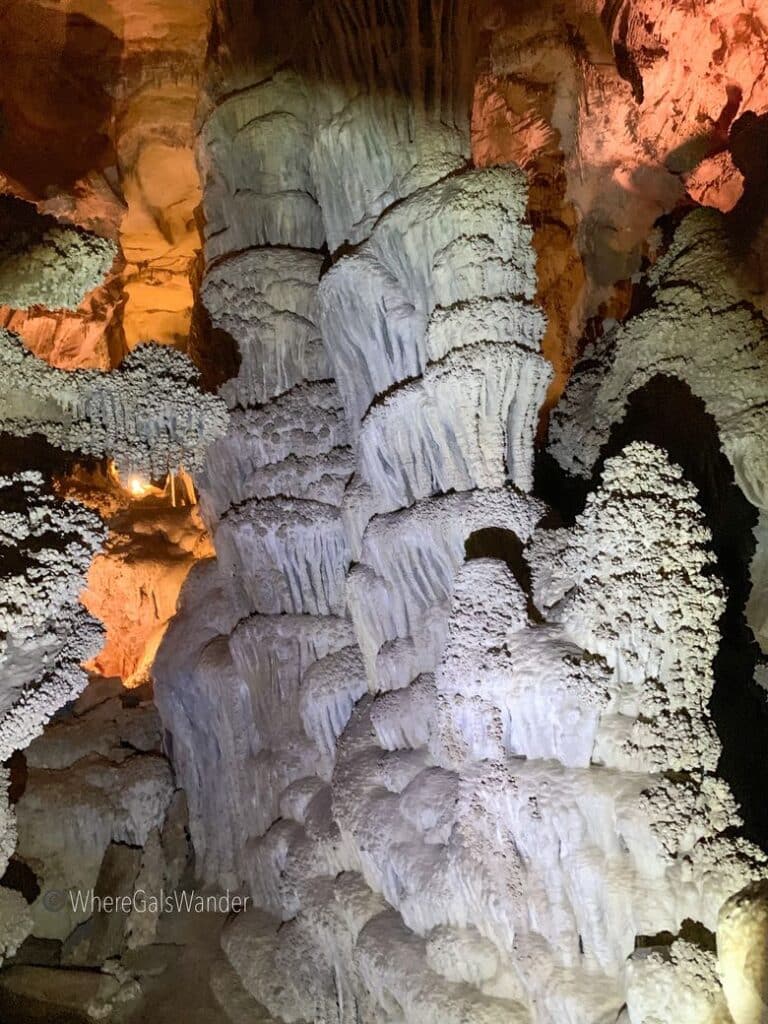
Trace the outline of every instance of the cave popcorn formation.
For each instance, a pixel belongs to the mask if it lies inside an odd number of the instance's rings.
[[[146,95],[124,103],[118,154],[144,153],[126,174],[121,270],[114,241],[13,206],[22,223],[0,239],[0,303],[82,312],[88,294],[120,278],[130,299],[119,367],[51,366],[27,340],[0,326],[0,428],[7,436],[104,459],[135,504],[165,495],[160,477],[189,470],[212,545],[185,519],[137,520],[123,548],[94,511],[49,490],[44,474],[17,466],[0,478],[0,545],[9,567],[0,587],[0,743],[4,757],[25,749],[26,791],[1,811],[0,864],[21,865],[49,890],[177,887],[189,878],[188,828],[199,884],[249,895],[251,907],[225,920],[204,976],[209,1019],[310,1024],[759,1024],[768,1020],[768,823],[756,750],[768,722],[759,681],[768,644],[767,332],[761,291],[760,186],[768,173],[742,141],[760,128],[727,75],[751,79],[750,103],[767,102],[745,33],[763,36],[731,0],[705,26],[718,48],[700,77],[725,108],[699,117],[687,64],[679,82],[658,63],[670,38],[687,30],[682,9],[656,11],[651,0],[481,14],[466,0],[426,5],[350,0],[309,5],[291,41],[267,13],[215,2],[198,123],[202,252],[192,276],[200,309],[140,308],[154,284],[148,245],[174,302],[188,295],[178,266],[191,266],[188,181],[163,212],[151,168],[187,167],[190,81],[173,87],[180,128],[163,127],[152,70]],[[166,1021],[147,966],[169,946],[197,948],[198,934],[134,913],[117,923],[51,907],[0,887],[0,1000],[29,998],[44,977],[46,1006],[76,1008],[88,1019]],[[104,581],[121,564],[120,589],[146,585],[160,535],[179,601],[166,631],[156,591],[151,643],[141,623],[121,648],[114,620]],[[81,663],[152,673],[154,705],[106,679],[85,684]],[[188,354],[139,341],[146,321],[168,342],[190,323],[189,351],[217,387],[203,391]],[[87,996],[56,994],[56,969],[25,958],[38,942],[58,944],[59,964]],[[199,75],[200,12],[194,4],[179,30],[186,74]],[[670,396],[679,401],[693,453],[667,430]],[[179,1006],[197,999],[190,977],[166,968]],[[133,122],[147,101],[154,142],[143,151]],[[49,823],[53,807],[67,807],[76,826]],[[620,117],[612,162],[600,142]],[[702,54],[702,17],[686,12]],[[677,125],[656,121],[669,100]],[[153,5],[145,26],[163,35]]]

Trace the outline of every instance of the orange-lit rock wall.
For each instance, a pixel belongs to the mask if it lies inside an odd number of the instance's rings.
[[[54,366],[67,369],[93,368],[107,371],[119,361],[123,350],[121,314],[124,303],[122,275],[118,270],[106,284],[87,295],[77,310],[52,310],[42,307],[20,310],[0,305],[0,325],[20,335],[31,350]]]
[[[202,195],[193,151],[194,123],[208,30],[208,5],[206,0],[117,0],[122,26],[126,79],[121,85],[115,118],[115,144],[120,181],[126,208],[120,227],[120,242],[126,262],[123,328],[128,349],[149,339],[186,348],[194,299],[190,275],[201,242],[194,215]]]
[[[106,633],[102,650],[85,666],[96,674],[119,678],[132,687],[148,680],[155,651],[175,610],[180,589],[195,561],[212,555],[212,547],[198,512],[191,480],[184,471],[165,481],[163,488],[134,477],[121,481],[112,465],[75,465],[68,474],[55,481],[58,494],[92,507],[106,523],[110,532],[102,550],[92,562],[81,599],[87,610],[104,624]]]
[[[146,680],[155,654],[170,619],[174,615],[180,589],[190,570],[197,560],[212,553],[211,546],[196,510],[189,508],[142,508],[142,503],[137,503],[123,516],[114,521],[105,549],[93,561],[81,600],[89,612],[106,624],[105,646],[87,667],[100,675],[121,677],[127,685],[136,685]]]
[[[530,217],[536,228],[540,297],[550,319],[544,350],[557,369],[550,400],[562,390],[588,317],[622,315],[626,310],[630,279],[639,271],[654,220],[691,201],[730,210],[741,195],[742,179],[726,148],[732,122],[747,109],[759,114],[768,111],[768,10],[758,0],[715,0],[669,4],[659,0],[608,0],[604,3],[570,1],[563,3],[497,4],[487,18],[488,57],[476,83],[473,117],[473,156],[481,166],[513,160],[527,167],[531,181]]]
[[[191,142],[208,30],[208,4],[201,0],[10,0],[0,8],[0,33],[15,40],[0,68],[0,191],[34,201],[40,210],[120,241],[124,264],[108,286],[89,296],[75,313],[0,310],[0,323],[18,332],[36,353],[63,368],[114,366],[125,351],[151,339],[185,348],[194,300],[191,276],[200,241],[194,215],[201,193]]]

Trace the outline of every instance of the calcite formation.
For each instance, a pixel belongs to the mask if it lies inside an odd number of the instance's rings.
[[[734,1024],[745,1024],[763,1019],[768,1012],[768,980],[765,969],[766,957],[768,953],[768,891],[763,879],[746,887],[728,900],[720,910],[717,928],[717,939],[721,965],[720,975]]]
[[[79,663],[97,652],[101,637],[100,626],[76,601],[92,558],[104,539],[105,531],[97,515],[73,502],[61,502],[44,492],[42,477],[35,472],[0,478],[0,552],[5,569],[0,590],[2,642],[0,661],[3,667],[3,686],[0,698],[0,756],[6,760],[16,748],[24,748],[56,710],[79,693],[86,682]]]
[[[113,458],[125,475],[132,473],[158,478],[183,465],[197,469],[208,444],[223,433],[227,416],[221,399],[199,393],[197,371],[189,359],[177,351],[150,344],[129,356],[114,375],[91,370],[66,371],[50,366],[30,352],[16,335],[0,327],[0,392],[3,402],[0,428],[19,437],[40,434],[60,448]],[[51,307],[76,305],[86,292],[102,282],[114,259],[116,246],[102,238],[25,216],[20,230],[5,226],[12,249],[0,262],[2,300],[17,307],[39,302]]]
[[[120,699],[129,696],[119,686],[92,685],[68,715],[62,716],[28,747],[26,787],[16,806],[18,840],[15,854],[35,871],[40,891],[30,907],[34,937],[70,941],[71,963],[93,963],[117,954],[123,937],[117,936],[117,949],[97,950],[99,924],[74,935],[75,928],[93,915],[87,904],[88,894],[99,889],[99,875],[106,870],[105,857],[121,858],[136,877],[142,858],[141,847],[148,847],[143,858],[150,860],[152,842],[165,832],[165,846],[170,853],[170,816],[175,786],[170,765],[160,754],[162,731],[156,710],[145,703],[131,706]],[[159,891],[166,873],[166,861],[161,851],[159,867],[148,882],[146,893]],[[49,892],[68,894],[58,903],[51,903],[44,895]]]
[[[122,351],[122,337],[118,322],[121,305],[119,277],[123,262],[115,241],[83,227],[77,227],[48,213],[43,216],[33,204],[3,195],[0,199],[0,325],[21,336],[29,349],[52,365],[67,369],[82,368],[110,369]]]
[[[15,827],[10,830],[15,848],[2,891],[3,951],[13,954],[15,963],[1,974],[0,999],[4,1019],[28,1019],[28,1014],[103,1021],[132,1010],[142,993],[137,977],[146,981],[146,963],[161,971],[163,950],[174,956],[175,948],[164,940],[157,903],[177,891],[190,859],[184,794],[175,787],[171,765],[161,752],[162,726],[145,688],[143,699],[123,688],[120,679],[96,678],[56,721],[26,748],[24,778],[15,782]],[[134,906],[115,908],[117,900],[134,900]]]
[[[0,335],[0,376],[2,383],[3,474],[0,478],[0,663],[3,677],[0,698],[0,759],[6,760],[36,737],[52,716],[79,695],[88,680],[82,665],[100,651],[103,630],[78,599],[93,558],[107,532],[98,515],[76,501],[63,501],[53,495],[50,480],[40,472],[24,470],[25,451],[7,437],[36,437],[29,450],[30,463],[46,463],[46,445],[111,457],[123,472],[158,478],[182,465],[198,463],[208,442],[223,433],[227,415],[222,400],[199,392],[195,368],[182,353],[153,347],[134,354],[115,375],[91,370],[67,372],[49,365],[28,350],[17,336],[3,329]],[[87,763],[88,748],[64,764],[50,788],[40,780],[35,826],[25,817],[18,844],[12,815],[4,810],[0,859],[4,872],[14,846],[33,862],[46,886],[73,887],[95,883],[108,843],[145,845],[152,829],[162,826],[173,789],[171,769],[166,761],[155,757],[128,763],[123,750],[113,767]],[[73,308],[105,279],[118,251],[112,241],[41,217],[6,200],[9,217],[3,220],[0,262],[0,300],[15,307]],[[0,957],[15,953],[30,931],[45,938],[52,932],[40,926],[39,909],[51,911],[42,895],[33,911],[12,885],[2,890]],[[68,937],[78,919],[53,914],[54,935]],[[74,792],[82,798],[64,818],[63,834],[51,829],[51,819],[59,816]],[[67,843],[79,844],[65,865]],[[96,819],[84,828],[88,812]]]
[[[101,284],[115,261],[117,250],[115,243],[92,233],[56,222],[54,218],[38,216],[33,207],[5,198],[0,205],[0,304],[26,309],[31,306],[41,305],[53,309],[75,309],[89,292]]]
[[[728,789],[712,775],[717,749],[705,709],[722,598],[717,582],[706,571],[712,557],[692,488],[658,448],[636,444],[606,467],[603,483],[573,530],[536,532],[530,551],[534,600],[547,621],[531,621],[526,595],[506,562],[491,557],[468,561],[455,572],[445,641],[436,667],[390,689],[366,682],[364,665],[353,645],[313,663],[300,681],[303,727],[319,749],[315,779],[308,775],[286,786],[263,838],[248,840],[247,883],[265,913],[244,914],[225,935],[225,950],[251,993],[283,1019],[390,1020],[395,1004],[408,1020],[615,1020],[625,1001],[634,1021],[676,1011],[682,1020],[727,1020],[714,957],[686,942],[633,953],[639,935],[677,934],[685,920],[715,931],[719,905],[766,869],[760,850],[724,837],[737,817]],[[251,698],[260,728],[280,729],[285,750],[298,751],[286,690],[275,705],[261,675]],[[228,643],[239,672],[247,680],[266,635],[243,651],[239,626]],[[221,639],[208,642],[196,675],[219,649]],[[610,601],[638,609],[632,617],[611,612]],[[308,655],[295,656],[280,671],[281,680]],[[664,615],[686,624],[674,634],[664,626]],[[689,730],[685,708],[700,716]],[[680,744],[660,745],[659,737],[677,737]]]
[[[613,424],[621,421],[630,395],[658,374],[681,378],[702,401],[718,424],[723,448],[734,469],[737,482],[750,502],[764,509],[768,500],[768,458],[762,441],[768,428],[768,416],[763,401],[768,380],[768,325],[758,309],[752,307],[744,294],[744,286],[731,253],[732,245],[726,218],[715,210],[703,209],[688,214],[676,232],[672,244],[646,276],[650,294],[647,309],[609,332],[603,342],[586,351],[582,365],[577,367],[565,398],[554,415],[550,449],[559,462],[572,473],[589,475]],[[728,387],[723,386],[724,367],[727,371]]]
[[[688,933],[714,934],[721,904],[766,871],[762,850],[732,833],[739,821],[734,798],[716,772],[720,750],[709,709],[724,597],[696,491],[659,447],[634,444],[604,466],[601,483],[572,528],[542,526],[547,509],[532,493],[534,439],[551,372],[540,353],[547,322],[534,301],[537,285],[525,179],[514,166],[461,171],[458,163],[398,177],[394,146],[359,190],[373,152],[390,148],[375,109],[356,99],[334,107],[339,83],[312,82],[288,64],[222,94],[201,131],[209,260],[201,290],[215,327],[238,342],[240,372],[221,389],[233,411],[226,436],[214,443],[198,483],[217,558],[193,572],[155,663],[157,699],[189,800],[192,837],[207,881],[245,887],[258,909],[240,915],[223,933],[224,952],[247,990],[279,1020],[336,1022],[617,1021],[728,1019],[716,953]],[[413,102],[410,138],[414,162],[463,150]],[[678,278],[668,265],[692,250],[679,240],[656,272]],[[562,430],[576,458],[590,459],[589,440]],[[718,292],[710,318],[734,304]]]
[[[158,478],[183,465],[193,469],[200,465],[207,445],[225,431],[226,413],[223,403],[214,396],[202,394],[197,387],[197,372],[187,357],[173,349],[147,345],[128,356],[118,370],[112,373],[84,370],[68,372],[49,366],[26,350],[19,338],[0,328],[0,392],[4,401],[0,428],[18,436],[41,434],[59,448],[112,458],[125,476],[135,473],[148,478]]]
[[[765,394],[768,383],[768,323],[760,309],[750,302],[744,278],[733,255],[733,242],[729,222],[717,211],[702,208],[685,217],[666,253],[659,259],[646,278],[650,293],[647,309],[610,330],[605,338],[589,347],[575,370],[564,398],[553,415],[550,451],[567,472],[589,477],[612,428],[623,419],[631,395],[658,376],[677,378],[686,384],[716,422],[721,443],[743,495],[765,516],[768,505],[768,451],[764,442],[768,429]],[[755,634],[766,647],[764,582],[765,531],[757,526],[753,576],[755,592],[748,607]]]
[[[0,759],[7,761],[15,750],[25,748],[61,706],[76,698],[87,680],[80,663],[97,652],[102,637],[99,625],[76,600],[92,557],[103,541],[105,531],[98,516],[73,502],[61,502],[45,491],[41,474],[29,472],[0,477],[0,663],[2,675],[0,698]],[[0,897],[0,958],[15,952],[32,929],[32,916],[21,894],[4,888]],[[4,872],[17,843],[16,823],[4,792],[0,808],[0,866]],[[4,791],[8,786],[8,774],[3,770]]]
[[[216,262],[203,281],[202,296],[214,328],[224,331],[236,342],[241,360],[238,376],[224,384],[221,391],[230,406],[248,407],[264,403],[304,381],[321,381],[331,376],[317,321],[317,283],[322,262],[320,254],[293,248],[279,249],[248,249]]]
[[[87,148],[92,155],[53,199],[40,167],[20,161],[15,142],[0,170],[9,191],[65,218],[37,240],[14,235],[0,254],[0,302],[76,305],[81,318],[122,280],[126,307],[113,318],[128,356],[108,374],[55,358],[65,347],[31,325],[40,312],[6,314],[34,343],[0,332],[0,427],[10,434],[115,464],[126,491],[160,493],[159,477],[185,467],[212,543],[180,526],[188,512],[132,508],[93,563],[105,531],[87,508],[49,496],[42,477],[12,465],[0,488],[0,539],[7,556],[0,738],[13,760],[16,815],[0,806],[0,863],[17,886],[127,893],[188,882],[187,823],[197,884],[248,896],[249,908],[226,919],[217,953],[188,935],[207,925],[138,914],[51,913],[44,897],[0,889],[0,955],[20,960],[0,978],[0,998],[43,1002],[131,1022],[153,1003],[142,965],[188,943],[195,977],[230,1020],[317,1024],[761,1024],[767,1013],[768,859],[759,788],[745,785],[743,769],[762,771],[763,718],[747,721],[736,772],[732,726],[746,686],[755,711],[764,711],[765,665],[751,636],[766,643],[768,548],[764,187],[768,170],[765,18],[736,1],[664,6],[653,0],[496,5],[454,0],[213,1],[205,56],[206,5],[169,0],[111,1],[104,10],[86,0],[93,26],[106,30]],[[39,736],[43,721],[81,689],[85,656],[91,667],[155,689],[98,679]],[[668,425],[691,412],[703,429],[684,459]],[[54,969],[24,966],[53,948],[68,977],[57,1000]],[[179,967],[170,1018],[197,992]],[[84,605],[107,618],[107,644],[76,597],[91,565]],[[7,117],[28,137],[36,128],[12,96]],[[681,409],[648,407],[656,395],[675,395]],[[192,166],[192,106],[197,103],[196,171]],[[202,392],[186,346],[215,394]],[[116,1003],[136,997],[145,994],[133,1017]],[[123,257],[107,275],[116,237]]]

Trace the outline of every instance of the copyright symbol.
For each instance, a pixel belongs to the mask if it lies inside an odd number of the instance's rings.
[[[66,899],[66,895],[63,890],[49,890],[44,894],[42,902],[46,910],[56,913],[64,909]]]

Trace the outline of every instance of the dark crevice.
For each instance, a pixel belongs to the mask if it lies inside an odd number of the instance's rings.
[[[682,923],[678,935],[665,931],[652,935],[638,935],[635,940],[635,949],[645,949],[671,946],[677,939],[681,939],[693,945],[712,953],[716,953],[716,942],[714,933],[698,922],[686,918]]]
[[[533,603],[530,567],[525,557],[523,543],[512,530],[496,527],[487,527],[475,531],[468,536],[465,542],[465,561],[476,559],[487,558],[503,561],[511,571],[526,597],[528,614],[531,621],[539,624],[544,621],[540,613]]]
[[[4,767],[10,772],[10,782],[8,790],[8,800],[11,805],[16,804],[21,798],[26,788],[28,773],[26,757],[23,751],[15,750],[8,759],[4,762]]]
[[[20,858],[14,854],[9,861],[4,874],[0,880],[0,886],[20,893],[28,904],[32,904],[40,894],[41,890],[37,877],[32,869]]]
[[[47,481],[56,476],[72,473],[76,466],[84,466],[89,470],[94,470],[102,460],[87,456],[80,452],[66,452],[53,445],[41,434],[18,437],[6,432],[0,432],[0,476],[11,476],[18,473],[35,471],[40,473]]]

